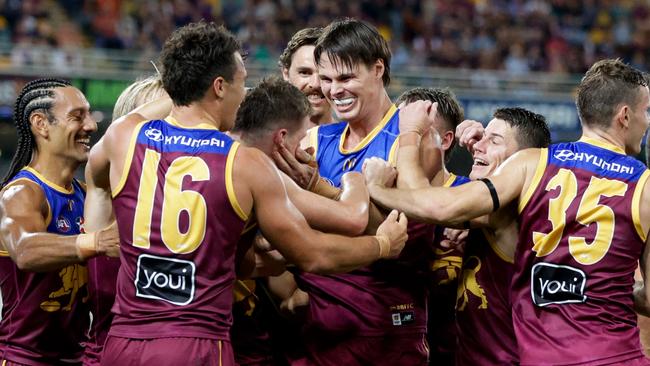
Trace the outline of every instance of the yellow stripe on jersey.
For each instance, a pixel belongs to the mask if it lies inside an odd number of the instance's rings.
[[[10,256],[8,252],[9,251],[4,250],[0,250],[0,257],[8,257]]]
[[[138,135],[144,124],[150,121],[142,121],[135,127],[133,132],[129,143],[129,147],[125,158],[121,175],[120,179],[116,187],[111,191],[113,199],[120,193],[124,186],[126,182],[131,165]]]
[[[315,157],[317,156],[318,148],[318,134],[319,126],[315,126],[307,131],[309,143],[308,141],[308,147],[313,147],[314,150],[313,155]]]
[[[608,150],[624,155],[625,155],[625,151],[621,148],[612,144],[607,143],[607,142],[583,136],[577,141],[586,143]]]
[[[443,183],[442,187],[447,188],[451,187],[451,186],[455,181],[457,177],[455,174],[451,173],[449,173],[449,176],[445,182]]]
[[[236,197],[233,182],[232,169],[233,171],[234,158],[238,149],[240,144],[238,142],[234,141],[228,154],[225,170],[225,181],[226,189],[228,196],[230,202],[234,210],[240,218],[244,221],[248,221],[248,215],[244,212],[239,203]]]
[[[641,240],[645,242],[647,238],[647,233],[643,229],[643,227],[641,223],[640,212],[641,196],[644,189],[647,181],[650,176],[650,170],[646,169],[638,181],[633,195],[632,204],[632,216],[634,225],[637,233],[641,239]]]
[[[537,188],[540,182],[547,165],[548,161],[548,148],[541,148],[540,153],[539,160],[537,165],[536,170],[529,187],[525,194],[520,197],[518,209],[520,214],[521,213]]]
[[[185,126],[178,122],[174,117],[168,116],[163,119],[170,124],[176,127],[186,129],[199,129],[214,130],[218,130],[219,129],[215,126],[207,123],[201,123],[195,126]]]
[[[345,139],[348,133],[349,128],[349,124],[347,124],[341,136],[339,145],[339,149],[340,153],[344,154],[348,154],[356,152],[362,149],[368,145],[379,133],[391,119],[398,110],[395,105],[391,105],[390,109],[386,113],[380,123],[363,139],[353,148],[349,150],[344,148]]]
[[[62,187],[50,181],[40,173],[31,167],[27,166],[23,168],[20,170],[25,170],[30,172],[33,174],[44,183],[51,188],[61,193],[68,194],[70,194],[74,193],[74,186],[72,186],[72,184],[70,189],[66,189],[65,187]]]
[[[502,252],[497,243],[496,242],[494,235],[489,232],[485,229],[481,229],[483,233],[484,236],[489,244],[491,248],[499,258],[508,263],[514,264],[514,258],[510,258],[509,256]]]
[[[399,138],[396,138],[391,147],[389,153],[388,158],[388,162],[391,166],[396,167],[397,161],[397,151],[399,147]]]

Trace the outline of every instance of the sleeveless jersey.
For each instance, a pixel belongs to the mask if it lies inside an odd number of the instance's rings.
[[[110,328],[113,317],[111,311],[115,298],[115,292],[117,276],[120,264],[120,259],[103,256],[99,256],[87,260],[88,276],[88,289],[89,299],[88,304],[90,308],[91,320],[91,324],[89,332],[89,340],[85,343],[84,358],[84,365],[99,365],[102,351]]]
[[[458,340],[458,346],[456,354],[456,365],[518,365],[517,345],[512,322],[512,307],[510,299],[510,284],[514,267],[512,260],[500,252],[492,233],[481,229],[471,229],[467,239],[462,270],[457,293],[456,310],[456,320]]]
[[[113,192],[113,205],[120,233],[121,247],[121,264],[118,274],[115,303],[113,307],[114,319],[109,335],[127,338],[194,337],[228,340],[232,319],[231,312],[232,304],[236,246],[247,218],[236,200],[232,179],[233,160],[239,144],[212,126],[203,125],[193,128],[182,127],[172,117],[166,119],[143,122],[134,130],[120,182]]]
[[[429,291],[427,337],[431,351],[430,358],[437,365],[454,365],[454,356],[456,344],[455,305],[458,280],[462,265],[463,252],[455,248],[443,248],[440,244],[443,238],[444,227],[436,226],[434,238],[430,252],[427,258],[430,274],[430,279],[428,285]],[[450,173],[450,175],[442,187],[453,187],[461,185],[470,181],[468,177],[455,175]]]
[[[623,150],[603,142],[583,137],[579,142],[556,144],[542,151],[537,169],[530,188],[520,200],[520,233],[512,285],[513,319],[522,365],[599,365],[625,361],[642,356],[632,293],[635,269],[644,247],[646,235],[641,229],[639,204],[642,190],[649,173],[641,162],[624,154]]]
[[[20,271],[5,250],[0,258],[0,283],[2,306],[0,325],[0,352],[6,360],[32,365],[44,365],[74,363],[80,362],[83,349],[80,344],[83,340],[88,326],[88,308],[84,303],[87,299],[86,285],[87,281],[86,267],[78,264],[67,266],[59,270],[43,273]],[[47,232],[63,235],[78,235],[83,225],[83,211],[85,196],[85,188],[74,179],[70,190],[52,183],[31,167],[25,167],[11,181],[29,180],[39,185],[44,193],[49,209]]]
[[[343,339],[340,337],[376,336],[394,333],[424,333],[426,329],[426,280],[414,277],[414,271],[396,260],[390,261],[383,260],[367,267],[344,274],[336,275],[318,275],[307,273],[299,273],[296,278],[300,288],[309,293],[310,299],[310,309],[305,330],[307,335],[313,334],[316,341],[326,338]],[[310,138],[315,149],[321,177],[329,179],[336,187],[340,186],[340,177],[348,171],[361,171],[363,160],[374,156],[390,161],[396,150],[399,131],[399,116],[397,108],[393,105],[383,119],[357,147],[351,150],[342,149],[343,142],[349,128],[346,122],[319,126],[310,131]],[[421,248],[421,254],[430,245],[432,233],[425,228],[412,228],[419,233],[410,237],[407,247],[413,245]]]

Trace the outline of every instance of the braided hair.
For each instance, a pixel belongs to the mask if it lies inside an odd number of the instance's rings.
[[[44,78],[32,81],[26,84],[23,88],[15,103],[14,116],[14,120],[17,131],[18,139],[17,148],[12,160],[10,168],[4,177],[0,187],[3,187],[24,167],[30,163],[35,145],[35,138],[31,131],[29,119],[32,113],[36,111],[42,111],[47,117],[49,122],[53,122],[53,117],[50,112],[54,101],[54,88],[65,87],[72,85],[68,81],[54,78]]]

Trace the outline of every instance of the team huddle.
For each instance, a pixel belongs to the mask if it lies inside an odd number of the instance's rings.
[[[16,100],[14,118],[18,136],[17,149],[0,191],[0,359],[9,365],[650,365],[642,350],[636,314],[650,316],[650,290],[644,286],[650,256],[646,244],[650,223],[650,171],[636,158],[649,123],[650,98],[647,75],[619,60],[596,61],[577,86],[576,103],[583,134],[579,141],[552,144],[545,117],[519,107],[498,108],[487,125],[465,119],[460,104],[450,89],[411,88],[393,102],[389,96],[391,51],[375,27],[358,20],[348,19],[296,32],[278,62],[283,77],[270,76],[248,91],[243,51],[234,36],[223,27],[200,21],[175,30],[160,51],[161,74],[134,82],[118,98],[111,123],[99,141],[90,147],[90,136],[98,129],[86,97],[66,80],[47,78],[27,83]],[[475,161],[468,177],[454,175],[445,168],[453,148],[467,148]],[[75,171],[85,162],[85,183],[75,179]]]

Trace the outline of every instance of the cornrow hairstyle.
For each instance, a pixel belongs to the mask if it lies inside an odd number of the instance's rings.
[[[26,84],[23,88],[16,101],[14,111],[14,121],[17,131],[18,142],[16,151],[13,157],[9,170],[5,175],[2,182],[1,187],[3,187],[24,167],[30,163],[35,145],[35,138],[31,131],[29,119],[32,113],[38,111],[42,111],[47,117],[49,122],[53,122],[54,118],[51,113],[51,109],[54,101],[54,88],[71,86],[70,82],[61,79],[51,78],[44,78],[32,81]]]

